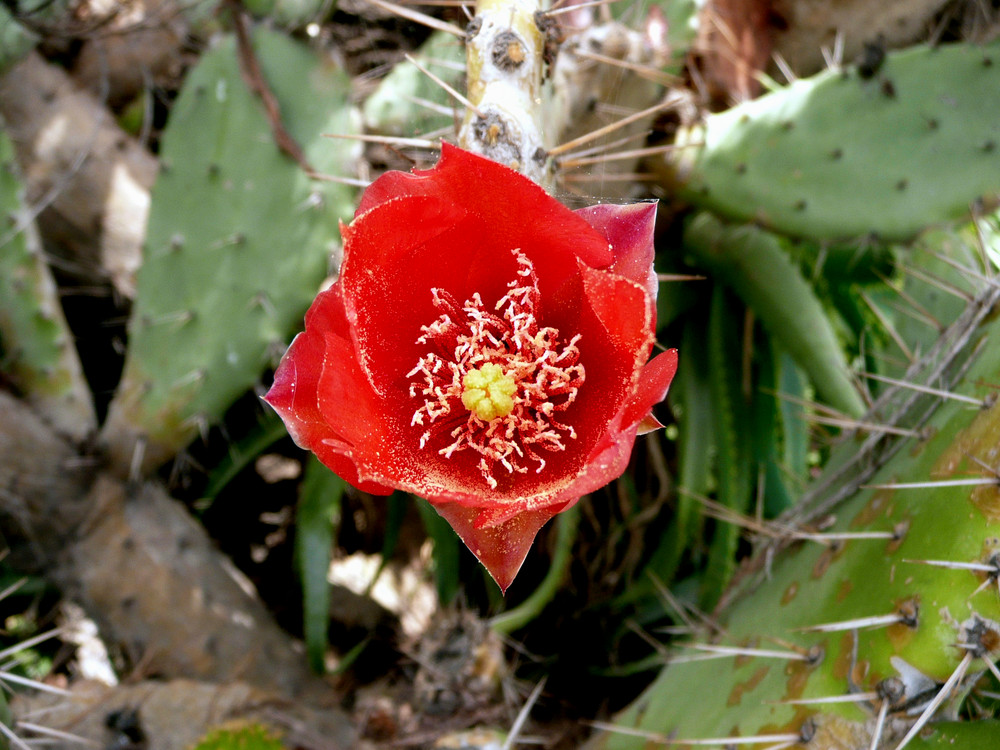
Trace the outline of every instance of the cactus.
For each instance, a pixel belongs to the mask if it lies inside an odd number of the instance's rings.
[[[26,29],[14,19],[10,10],[5,6],[0,6],[0,76],[4,73],[8,67],[16,63],[28,52],[33,49],[37,41],[37,35]]]
[[[544,186],[551,180],[551,168],[546,163],[546,134],[542,128],[540,107],[544,62],[545,36],[536,19],[543,6],[537,0],[479,0],[476,5],[476,15],[467,32],[466,48],[469,98],[474,108],[467,111],[460,133],[460,143],[464,149],[479,153],[522,172]]]
[[[953,44],[936,47],[916,47],[888,55],[878,79],[865,80],[851,70],[829,70],[718,114],[678,132],[676,147],[660,165],[664,181],[678,185],[682,196],[725,217],[758,223],[781,233],[823,241],[875,235],[887,240],[907,240],[929,225],[951,222],[968,215],[970,203],[1000,194],[1000,127],[994,107],[1000,88],[995,66],[1000,62],[1000,43],[987,45]]]
[[[989,665],[1000,656],[1000,600],[997,589],[1000,505],[995,468],[1000,415],[995,383],[1000,382],[1000,348],[990,344],[998,324],[990,315],[1000,299],[1000,287],[975,280],[980,295],[907,372],[906,380],[931,391],[891,387],[877,400],[864,421],[887,425],[843,442],[831,457],[825,474],[790,513],[772,528],[778,540],[766,545],[729,593],[717,615],[718,631],[695,636],[699,643],[681,649],[645,693],[618,717],[615,728],[593,738],[589,750],[647,747],[650,740],[669,737],[672,743],[719,738],[718,746],[749,747],[752,736],[777,735],[771,744],[819,749],[925,747],[978,748],[991,725],[944,725],[923,743],[916,738],[924,722],[939,714],[919,710],[940,692],[945,716],[959,716],[963,700],[990,682]],[[869,692],[845,703],[792,703],[788,702]],[[830,512],[836,520],[818,536],[814,526]],[[750,649],[741,655],[723,654],[725,648]],[[928,299],[936,292],[909,290]]]
[[[0,215],[6,219],[0,232],[0,370],[57,430],[76,441],[81,441],[96,429],[96,419],[88,387],[84,378],[71,333],[66,322],[51,273],[42,255],[41,246],[32,215],[25,204],[11,140],[0,130]]]
[[[130,466],[136,445],[144,445],[144,455],[135,459],[146,471],[172,456],[209,424],[221,418],[228,405],[255,383],[270,359],[280,354],[327,271],[330,255],[339,240],[337,218],[351,215],[354,192],[341,184],[315,181],[276,147],[261,105],[242,80],[233,39],[229,38],[206,54],[188,77],[163,138],[161,174],[154,191],[144,262],[138,278],[138,293],[129,328],[129,348],[124,374],[102,434],[118,467]],[[301,46],[280,35],[261,31],[253,37],[261,66],[281,106],[281,116],[315,170],[337,175],[348,171],[355,148],[321,137],[325,134],[351,132],[354,123],[345,102],[348,79]]]
[[[396,64],[390,74],[383,79],[376,90],[364,103],[363,112],[366,126],[374,131],[389,135],[412,136],[446,128],[455,122],[455,116],[432,109],[416,100],[424,100],[438,107],[450,108],[455,104],[444,90],[408,59]],[[464,48],[454,35],[442,30],[432,34],[413,57],[453,87],[458,87],[463,74]]]
[[[713,275],[733,287],[762,318],[769,331],[807,371],[822,396],[833,406],[845,414],[860,416],[865,407],[851,378],[847,362],[832,325],[814,292],[785,253],[774,235],[749,226],[729,228],[710,215],[702,214],[690,223],[685,235],[685,246],[695,257],[696,264],[711,271]],[[775,296],[774,289],[782,289],[781,297]]]
[[[321,22],[330,11],[332,5],[323,0],[248,0],[243,3],[245,8],[256,16],[269,18],[279,25],[291,28],[300,28],[312,22]]]

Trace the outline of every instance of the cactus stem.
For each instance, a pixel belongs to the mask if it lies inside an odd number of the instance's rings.
[[[950,695],[954,689],[964,677],[974,657],[972,651],[967,651],[955,670],[930,702],[894,750],[903,750],[927,723],[941,705]]]
[[[548,145],[543,134],[541,109],[545,35],[538,22],[547,27],[545,16],[537,15],[544,0],[477,0],[475,14],[466,34],[467,90],[469,99],[483,116],[467,110],[459,135],[459,144],[467,150],[481,154],[521,172],[544,187],[548,187],[552,178],[551,164],[546,155]]]

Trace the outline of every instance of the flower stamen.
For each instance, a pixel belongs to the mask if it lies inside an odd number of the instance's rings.
[[[536,474],[547,464],[538,451],[563,451],[566,447],[564,440],[577,438],[572,425],[563,424],[555,416],[574,402],[585,377],[578,347],[579,334],[562,344],[558,329],[538,326],[536,314],[540,296],[533,264],[518,248],[512,251],[518,266],[516,278],[508,283],[508,290],[492,311],[486,310],[478,292],[462,305],[444,289],[432,288],[433,304],[441,313],[435,321],[422,327],[417,343],[428,345],[435,350],[425,354],[407,376],[412,378],[409,395],[425,402],[414,413],[410,424],[427,426],[420,439],[421,449],[439,433],[447,432],[451,442],[437,451],[447,458],[464,449],[480,454],[479,468],[490,489],[498,484],[493,472],[497,463],[510,474],[527,472],[526,461],[537,463]]]

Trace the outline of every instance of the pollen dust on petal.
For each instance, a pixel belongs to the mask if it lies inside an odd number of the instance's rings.
[[[530,465],[540,474],[547,463],[540,453],[566,450],[566,439],[576,439],[576,431],[556,417],[573,403],[586,376],[579,361],[578,334],[565,341],[556,328],[538,326],[537,313],[540,296],[533,264],[518,248],[511,251],[518,265],[516,275],[492,311],[486,308],[478,292],[461,304],[444,289],[430,289],[439,318],[422,327],[417,343],[430,349],[409,373],[411,397],[424,403],[414,412],[411,424],[427,427],[420,437],[420,448],[430,447],[449,459],[458,451],[471,450],[480,455],[479,470],[490,489],[498,486],[494,473],[498,464],[510,474],[527,472]]]

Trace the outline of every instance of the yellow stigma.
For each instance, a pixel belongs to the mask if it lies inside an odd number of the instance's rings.
[[[511,397],[517,389],[514,379],[505,375],[500,365],[488,363],[477,369],[469,371],[463,378],[463,390],[461,398],[464,405],[480,419],[487,422],[499,417],[507,416],[513,409],[514,403]]]

